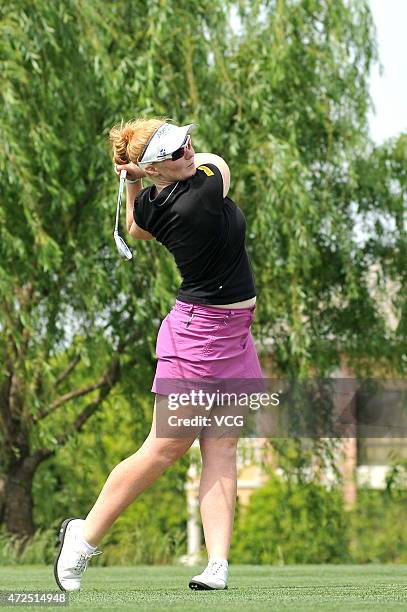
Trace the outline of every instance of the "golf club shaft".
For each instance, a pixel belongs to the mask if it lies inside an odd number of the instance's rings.
[[[120,214],[121,206],[122,199],[127,172],[123,169],[120,174],[120,182],[117,203],[116,215],[115,224],[115,228],[113,232],[118,233],[119,218]]]

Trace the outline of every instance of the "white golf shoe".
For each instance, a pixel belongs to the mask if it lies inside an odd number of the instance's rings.
[[[189,583],[189,587],[194,590],[204,590],[227,589],[228,569],[228,561],[221,559],[214,559],[209,561],[207,566],[202,573],[193,577]]]
[[[59,587],[63,591],[80,591],[82,574],[86,571],[89,559],[94,556],[101,554],[102,552],[93,547],[89,546],[83,539],[83,532],[84,520],[71,518],[63,521],[58,534],[59,549],[57,557],[54,564],[54,573],[55,579]]]

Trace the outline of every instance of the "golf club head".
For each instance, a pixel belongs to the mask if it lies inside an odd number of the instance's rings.
[[[127,260],[131,260],[133,256],[131,251],[125,242],[118,234],[119,233],[114,232],[114,239],[119,253],[122,258]]]

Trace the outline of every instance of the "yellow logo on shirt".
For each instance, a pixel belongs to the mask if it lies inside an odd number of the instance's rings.
[[[207,167],[208,166],[202,165],[197,168],[199,169],[203,171],[204,171],[207,176],[213,176],[214,174],[214,172]]]

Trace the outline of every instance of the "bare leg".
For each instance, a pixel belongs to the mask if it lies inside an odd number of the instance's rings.
[[[192,444],[196,436],[189,438],[157,438],[155,429],[156,417],[156,402],[155,405],[152,426],[149,435],[138,451],[118,464],[112,471],[106,481],[98,498],[86,518],[84,528],[83,537],[89,544],[96,546],[120,514],[170,466],[187,451]]]
[[[200,501],[200,508],[208,557],[228,558],[233,525],[237,490],[236,448],[239,438],[218,438],[202,437],[200,441],[202,460],[202,470],[199,495]]]

